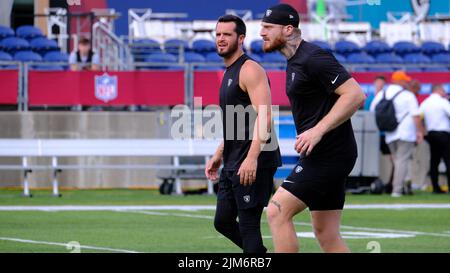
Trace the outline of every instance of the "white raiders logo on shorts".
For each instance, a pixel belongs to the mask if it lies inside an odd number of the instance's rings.
[[[250,201],[250,195],[247,195],[243,196],[243,198],[244,202],[249,203]]]
[[[303,169],[299,164],[295,169],[295,173],[300,173]]]

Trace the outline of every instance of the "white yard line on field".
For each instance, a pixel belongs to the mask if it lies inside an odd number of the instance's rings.
[[[0,206],[0,211],[107,211],[128,210],[139,211],[137,210],[150,211],[179,210],[186,211],[215,210],[216,206],[214,205],[158,205],[136,206],[103,206],[99,205],[95,206],[73,205],[68,205],[66,206]],[[346,205],[343,209],[355,209],[359,210],[374,209],[391,209],[396,210],[419,209],[450,209],[450,204],[439,204],[378,204],[356,205]]]
[[[121,249],[117,249],[102,247],[83,245],[74,245],[70,243],[63,243],[51,242],[41,241],[31,240],[16,238],[4,237],[0,237],[0,241],[8,241],[24,243],[35,244],[47,245],[58,246],[67,247],[68,251],[74,248],[72,247],[78,247],[81,249],[88,249],[95,250],[112,252],[127,253],[139,253],[139,252],[128,250]]]
[[[438,237],[450,237],[450,234],[445,233],[432,233],[428,232],[412,231],[392,229],[379,228],[359,227],[345,225],[341,225],[341,229],[354,230],[360,231],[375,232],[397,233],[411,235],[437,236]],[[136,211],[126,210],[122,211],[118,210],[118,212],[133,213],[152,215],[168,216],[172,216],[192,218],[196,218],[212,220],[214,219],[214,216],[208,215],[204,215],[181,213],[154,212],[152,211]],[[311,223],[298,222],[294,222],[294,225],[311,227]],[[263,223],[267,223],[268,221],[262,220]]]

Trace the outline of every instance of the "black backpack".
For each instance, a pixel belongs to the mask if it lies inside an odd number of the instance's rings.
[[[395,107],[393,102],[396,97],[406,89],[403,89],[396,94],[390,99],[386,99],[386,91],[382,91],[383,93],[383,97],[380,102],[376,105],[375,110],[375,118],[378,129],[385,132],[391,132],[395,130],[399,124],[407,115],[407,114],[399,121],[397,121]]]

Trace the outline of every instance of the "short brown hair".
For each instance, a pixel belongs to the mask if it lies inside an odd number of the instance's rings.
[[[89,38],[83,37],[79,40],[78,44],[85,45],[90,45],[90,41]]]

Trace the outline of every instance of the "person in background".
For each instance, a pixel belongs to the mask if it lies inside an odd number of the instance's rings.
[[[369,110],[371,104],[374,98],[380,91],[384,90],[387,82],[385,76],[381,75],[377,75],[379,76],[376,76],[374,82],[373,81],[374,92],[369,94],[366,99],[364,103],[364,110]]]
[[[69,61],[70,67],[72,71],[85,70],[97,71],[100,70],[100,59],[98,55],[91,48],[91,44],[89,38],[81,38],[78,43],[77,51],[72,52],[69,57]]]
[[[369,110],[375,111],[376,105],[382,100],[384,92],[387,99],[391,99],[396,96],[393,102],[395,108],[397,120],[399,124],[395,130],[391,132],[386,132],[386,140],[394,160],[394,169],[392,197],[401,197],[404,193],[404,186],[408,175],[408,171],[416,144],[420,144],[423,140],[423,130],[419,114],[418,102],[414,95],[408,91],[409,82],[413,79],[403,71],[397,71],[392,74],[391,79],[392,84],[384,91],[377,94],[374,99]]]
[[[421,105],[419,109],[422,119],[424,120],[427,131],[426,139],[430,146],[431,159],[430,162],[430,176],[433,188],[433,193],[439,194],[443,192],[438,183],[438,167],[442,158],[446,166],[447,183],[450,189],[450,102],[448,101],[446,92],[441,84],[434,84],[432,87],[432,93]]]

